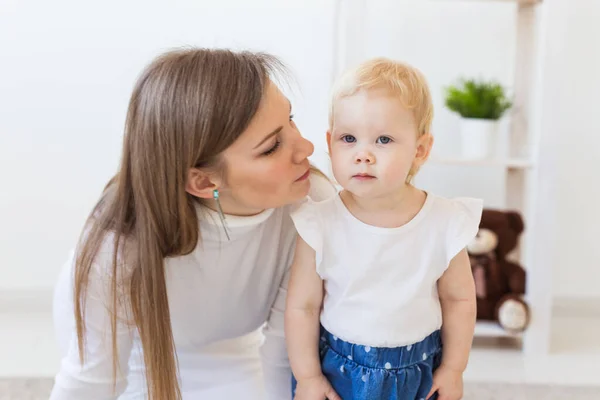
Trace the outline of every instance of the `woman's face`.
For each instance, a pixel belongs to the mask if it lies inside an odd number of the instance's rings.
[[[219,188],[221,205],[225,213],[237,215],[252,215],[269,208],[273,208],[292,203],[307,195],[310,187],[308,158],[314,151],[312,143],[302,137],[292,118],[291,111],[291,104],[274,83],[269,82],[259,109],[248,127],[234,143],[223,152],[226,169],[225,178]]]

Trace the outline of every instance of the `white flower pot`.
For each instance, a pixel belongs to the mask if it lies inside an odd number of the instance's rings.
[[[489,158],[494,155],[497,144],[497,120],[462,118],[460,127],[463,157],[471,159],[478,159]]]

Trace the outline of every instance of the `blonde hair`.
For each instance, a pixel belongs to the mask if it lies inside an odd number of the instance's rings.
[[[423,74],[417,69],[408,64],[381,57],[371,59],[344,73],[334,86],[329,111],[329,128],[333,128],[333,114],[335,105],[339,99],[351,96],[362,90],[381,88],[388,90],[399,98],[405,107],[412,110],[417,124],[419,138],[423,134],[430,133],[431,125],[433,118],[433,107],[431,95],[427,82]]]

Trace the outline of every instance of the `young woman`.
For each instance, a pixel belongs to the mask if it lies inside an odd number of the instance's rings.
[[[272,55],[222,50],[190,49],[166,53],[153,61],[141,75],[131,97],[126,122],[121,164],[91,214],[72,257],[66,265],[55,291],[55,324],[64,355],[50,400],[141,399],[157,400],[194,399],[290,399],[291,376],[283,333],[283,317],[287,285],[296,232],[289,216],[289,206],[308,195],[319,200],[335,194],[334,187],[308,165],[313,146],[301,136],[291,116],[291,105],[271,78],[283,67]]]

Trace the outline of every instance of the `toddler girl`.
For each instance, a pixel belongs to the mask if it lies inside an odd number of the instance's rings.
[[[433,141],[430,130],[433,113],[430,93],[422,74],[411,66],[386,59],[374,59],[345,74],[335,88],[331,106],[327,139],[334,177],[342,189],[337,196],[319,203],[307,199],[294,211],[292,217],[299,234],[287,299],[286,332],[290,362],[294,376],[293,389],[296,399],[412,399],[459,400],[462,396],[462,377],[471,347],[476,315],[474,282],[465,246],[477,234],[482,208],[482,200],[467,198],[447,199],[412,186],[412,178],[428,157]]]

